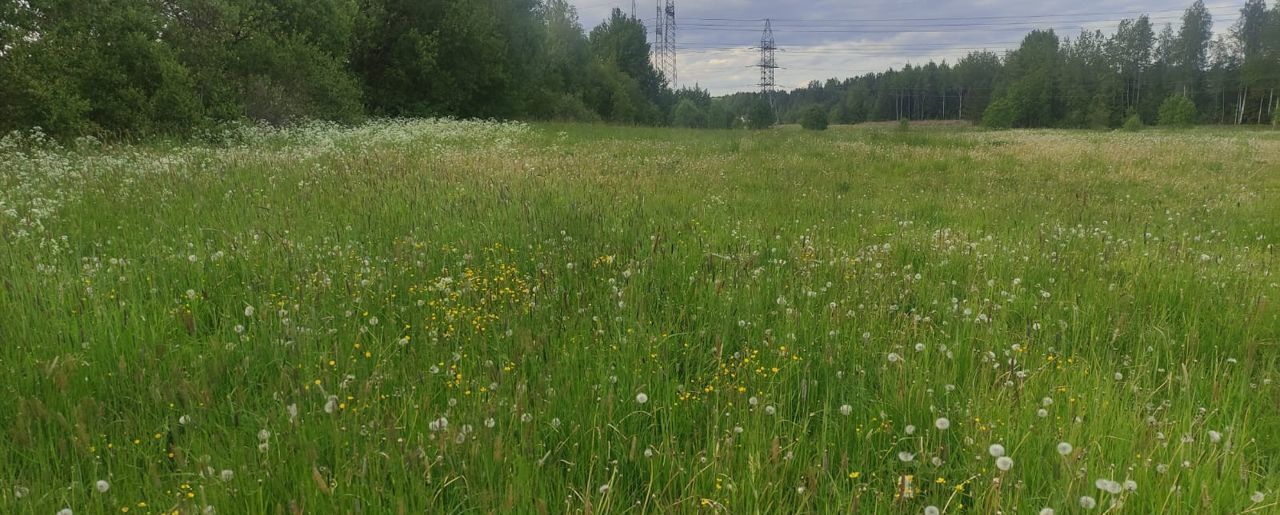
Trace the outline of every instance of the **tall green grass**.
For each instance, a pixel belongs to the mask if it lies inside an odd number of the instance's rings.
[[[1086,495],[1099,513],[1274,513],[1280,493],[1280,285],[1275,244],[1280,237],[1280,135],[1206,130],[1170,133],[801,131],[719,132],[420,120],[274,131],[244,130],[182,147],[118,147],[85,141],[78,149],[13,135],[0,144],[0,416],[0,511],[8,513],[203,513],[560,513],[564,512],[911,513],[1081,512]],[[999,470],[991,445],[1000,444],[1013,466]]]

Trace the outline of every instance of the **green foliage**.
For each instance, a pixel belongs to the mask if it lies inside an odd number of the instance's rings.
[[[1183,96],[1175,95],[1166,99],[1161,105],[1159,111],[1159,125],[1170,127],[1185,127],[1193,125],[1197,122],[1199,117],[1194,103],[1189,99]]]
[[[1013,127],[1018,116],[1018,112],[1011,99],[1006,97],[997,99],[989,105],[982,118],[982,123],[983,127],[994,129],[1008,129]]]
[[[749,107],[745,115],[747,128],[754,130],[762,130],[773,126],[776,122],[776,116],[773,109],[767,100],[762,97],[757,96],[754,101],[749,104]]]
[[[692,128],[705,128],[707,125],[707,118],[703,110],[692,101],[688,99],[681,99],[677,105],[673,115],[672,125],[677,127]]]
[[[806,110],[802,116],[800,122],[801,127],[807,130],[822,131],[827,129],[829,123],[826,112],[822,107],[814,106]]]
[[[1138,114],[1131,114],[1125,121],[1123,125],[1123,130],[1130,132],[1137,132],[1143,130],[1145,127],[1141,118]]]
[[[898,120],[897,130],[900,132],[908,132],[910,129],[910,120],[907,118],[902,118]]]

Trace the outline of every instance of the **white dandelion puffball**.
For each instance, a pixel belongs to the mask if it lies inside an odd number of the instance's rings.
[[[605,484],[600,486],[598,490],[600,494],[606,494],[609,490],[609,484]]]
[[[220,472],[219,478],[223,481],[228,482],[235,478],[234,477],[234,471],[230,469],[225,469]]]
[[[898,453],[898,458],[903,462],[911,462],[914,458],[914,454],[906,451],[902,451]]]
[[[1046,407],[1052,405],[1054,401],[1051,397],[1044,397],[1041,402],[1042,402],[1042,405]]]
[[[847,404],[840,406],[839,410],[840,414],[844,416],[850,416],[852,412],[852,406]]]
[[[1095,481],[1095,486],[1100,490],[1113,494],[1119,494],[1122,489],[1121,484],[1109,479],[1100,478]]]
[[[1079,498],[1079,503],[1082,508],[1086,510],[1091,510],[1096,507],[1097,503],[1096,499],[1090,496],[1083,496]]]
[[[926,349],[925,345],[921,343],[917,343],[914,348],[918,352],[922,352]]]
[[[95,482],[95,487],[98,492],[103,493],[107,492],[110,488],[110,484],[105,480],[99,480]]]
[[[1256,491],[1251,495],[1250,500],[1254,503],[1262,503],[1265,497],[1262,491]]]
[[[1042,508],[1039,512],[1039,515],[1055,515],[1055,511],[1051,508],[1045,507],[1046,508]]]
[[[924,510],[924,515],[940,515],[940,510],[936,506],[927,506]]]
[[[764,411],[766,415],[770,415],[771,416],[776,414],[776,408],[771,405],[764,407]]]
[[[1138,487],[1136,481],[1130,479],[1126,479],[1123,483],[1124,490],[1131,492],[1135,492]]]
[[[757,406],[759,402],[758,398],[754,396],[753,396],[748,399],[748,401],[749,405],[753,407]]]
[[[1216,444],[1220,442],[1222,438],[1222,434],[1217,431],[1210,430],[1208,433],[1211,442]]]
[[[992,456],[997,458],[1001,457],[1005,455],[1005,449],[1003,445],[997,443],[989,446],[988,452]]]
[[[887,356],[887,360],[891,363],[896,363],[900,361],[902,359],[900,355],[896,353],[889,353]]]
[[[916,431],[916,427],[913,425],[907,425],[904,429],[905,434],[908,435],[913,435]]]
[[[324,406],[324,411],[329,414],[333,413],[337,410],[338,406],[338,398],[333,395],[329,395]]]
[[[63,508],[57,512],[57,515],[73,515],[72,509],[68,508]]]
[[[244,308],[244,312],[243,312],[245,317],[251,317],[254,315],[255,309],[252,305],[248,305]]]
[[[258,432],[257,436],[258,436],[259,440],[264,441],[269,440],[271,435],[270,431],[264,428]]]
[[[1045,418],[1048,416],[1048,412],[1045,408],[1041,408],[1037,410],[1036,415],[1040,418]]]
[[[636,395],[635,399],[638,404],[643,404],[647,403],[649,399],[646,393],[641,392]]]
[[[491,428],[495,427],[496,423],[496,420],[492,417],[488,417],[484,422],[484,426],[487,428]]]
[[[950,426],[950,420],[944,417],[936,419],[934,426],[939,430],[947,430]]]
[[[1072,453],[1074,449],[1070,443],[1066,442],[1060,442],[1057,446],[1057,452],[1061,455],[1065,456]]]
[[[1006,456],[1002,456],[997,458],[995,463],[998,469],[1002,471],[1007,471],[1011,469],[1014,463],[1012,459]]]

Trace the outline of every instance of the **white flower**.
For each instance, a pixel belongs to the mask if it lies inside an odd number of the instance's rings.
[[[1054,401],[1051,397],[1044,397],[1041,402],[1042,402],[1042,405],[1046,407],[1051,405],[1055,402]]]
[[[1065,456],[1071,454],[1073,450],[1073,446],[1067,442],[1062,442],[1057,445],[1057,452],[1061,455]]]
[[[901,356],[896,353],[889,353],[887,356],[887,360],[891,363],[896,363],[902,360]]]
[[[913,425],[907,425],[904,429],[906,435],[912,435],[916,432],[916,427]]]
[[[638,404],[644,404],[648,402],[648,395],[642,392],[636,395],[635,399]]]
[[[914,454],[906,451],[902,451],[898,453],[898,458],[903,462],[911,462],[914,458]]]
[[[1261,503],[1265,497],[1262,491],[1256,491],[1251,495],[1250,500],[1254,503]]]
[[[998,458],[1004,456],[1006,451],[1003,445],[997,443],[989,446],[988,452],[989,452],[991,456]]]
[[[189,423],[190,419],[188,415],[183,415],[179,417],[178,422],[181,425],[185,425]]]
[[[926,346],[925,345],[921,343],[917,343],[914,348],[917,352],[921,352],[925,350]]]
[[[608,484],[603,484],[605,485],[600,486],[598,490],[600,494],[605,494],[609,491],[609,487],[610,488]]]
[[[771,416],[776,414],[776,409],[773,405],[769,405],[764,408],[764,410],[765,414]]]
[[[258,432],[257,436],[258,436],[259,440],[264,441],[269,440],[271,436],[271,432],[264,428]]]
[[[1116,372],[1114,375],[1114,379],[1118,381],[1123,380],[1124,376],[1121,372]]]
[[[840,406],[839,410],[840,414],[844,416],[850,416],[852,412],[852,406],[847,404]]]
[[[195,255],[189,255],[188,258],[189,262],[194,263],[198,262],[198,257]]]
[[[753,407],[757,406],[759,402],[758,398],[754,396],[753,396],[748,399],[748,404]]]
[[[334,413],[338,408],[338,398],[333,395],[329,395],[324,406],[324,411],[329,414]]]
[[[110,488],[110,484],[105,480],[99,480],[95,482],[95,487],[98,492],[103,493],[107,492]]]
[[[231,481],[234,477],[235,474],[233,470],[229,469],[225,469],[221,471],[219,476],[222,481],[227,482]]]
[[[1046,418],[1049,414],[1047,410],[1043,408],[1039,408],[1036,413],[1037,417],[1042,418]]]
[[[525,423],[531,422],[533,418],[533,416],[529,413],[523,413],[521,416],[521,421]]]
[[[1095,481],[1095,486],[1099,489],[1112,494],[1117,494],[1121,492],[1122,486],[1117,482],[1104,478],[1100,478]]]
[[[940,510],[935,506],[929,505],[924,510],[924,515],[940,515]]]
[[[1124,490],[1132,492],[1136,491],[1138,487],[1136,481],[1130,479],[1126,479],[1123,483]]]
[[[492,417],[488,417],[484,422],[485,427],[488,428],[492,428],[496,426],[496,420]]]
[[[251,317],[254,315],[255,309],[252,305],[247,305],[244,309],[244,316],[247,317]]]
[[[1210,430],[1208,433],[1211,442],[1216,444],[1220,442],[1222,438],[1222,434],[1217,431]]]
[[[1082,508],[1086,510],[1090,510],[1096,507],[1097,503],[1096,499],[1090,496],[1083,496],[1079,498],[1079,503]]]
[[[287,413],[291,422],[297,417],[298,413],[298,408],[296,403],[292,403],[288,405],[287,404],[286,409]]]
[[[939,430],[947,430],[950,426],[950,422],[946,417],[941,417],[935,420],[935,427]]]
[[[447,429],[448,425],[448,420],[443,416],[429,423],[429,430],[433,432],[440,431]]]
[[[1001,456],[996,459],[996,465],[999,470],[1003,471],[1007,471],[1011,469],[1014,463],[1012,459],[1006,456]]]

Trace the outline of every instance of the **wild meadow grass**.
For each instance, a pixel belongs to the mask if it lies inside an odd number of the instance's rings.
[[[0,141],[0,512],[9,513],[695,513],[1277,513],[1280,509],[1280,133],[1212,130],[1135,133],[834,130],[821,134],[782,130],[755,133],[420,120],[378,122],[354,129],[317,125],[281,131],[242,129],[188,145],[54,144],[31,134]]]

